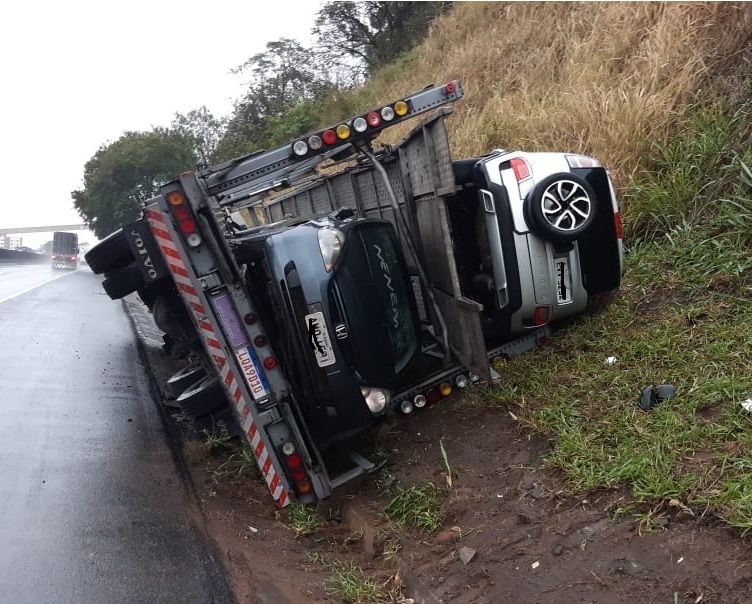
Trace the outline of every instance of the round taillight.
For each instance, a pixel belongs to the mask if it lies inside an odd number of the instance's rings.
[[[337,137],[336,133],[332,130],[327,130],[322,133],[321,137],[323,142],[328,145],[334,145],[337,141]]]
[[[289,441],[284,443],[282,450],[285,455],[292,455],[295,451],[295,445],[291,442]]]
[[[419,394],[414,397],[413,402],[416,408],[421,408],[425,406],[427,401],[426,396],[422,394]]]
[[[357,117],[353,122],[353,127],[356,132],[361,133],[366,131],[368,126],[366,120],[362,117]]]
[[[253,339],[254,343],[257,347],[261,347],[266,346],[268,342],[268,338],[266,336],[262,335],[258,335]]]
[[[308,140],[308,146],[313,150],[319,150],[322,146],[322,138],[317,135],[311,135]]]
[[[311,491],[311,485],[307,481],[305,482],[301,482],[297,485],[297,489],[299,493],[303,494],[307,493]]]
[[[187,207],[183,205],[178,205],[173,208],[173,212],[178,220],[184,220],[190,218],[190,213]]]
[[[244,320],[246,324],[251,325],[255,324],[258,320],[258,315],[252,312],[248,313],[244,316]]]
[[[292,476],[295,481],[301,481],[305,479],[306,477],[305,471],[301,468],[292,471]]]
[[[275,357],[268,357],[264,359],[263,363],[265,368],[270,370],[275,368],[277,365],[277,361]]]
[[[390,106],[384,106],[381,111],[381,115],[382,119],[386,121],[390,121],[394,119],[395,115],[394,109]]]
[[[429,404],[431,404],[435,403],[439,401],[441,397],[441,395],[439,391],[435,389],[431,389],[426,395],[426,399]]]
[[[414,408],[413,402],[408,399],[401,402],[400,407],[400,411],[405,415],[409,414],[413,412]]]
[[[185,234],[193,233],[196,229],[196,224],[191,218],[187,218],[180,221],[179,225],[182,232]]]
[[[339,124],[336,129],[336,134],[338,138],[344,140],[350,137],[350,127],[346,124]]]
[[[374,111],[368,114],[366,118],[368,125],[372,128],[378,127],[381,123],[381,116],[378,112]]]
[[[287,465],[292,469],[298,468],[302,465],[302,461],[299,455],[295,454],[291,454],[287,459]]]
[[[450,383],[446,382],[441,384],[440,383],[439,390],[442,396],[448,396],[452,391],[452,387]]]
[[[195,232],[186,235],[186,241],[190,247],[198,247],[202,242],[201,238],[199,234]]]
[[[455,383],[457,387],[461,389],[466,388],[468,384],[468,380],[466,376],[461,374],[455,378]]]
[[[308,145],[305,141],[299,140],[293,144],[293,151],[296,155],[300,157],[305,156],[308,152]]]
[[[167,199],[170,204],[174,206],[179,205],[183,203],[184,199],[181,193],[177,191],[174,191],[167,194]]]
[[[394,111],[396,115],[401,117],[406,115],[408,112],[408,104],[404,101],[397,101],[394,105]]]

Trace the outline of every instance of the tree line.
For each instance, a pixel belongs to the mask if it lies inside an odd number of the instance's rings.
[[[71,193],[75,209],[100,239],[139,216],[143,203],[157,193],[159,186],[190,167],[217,163],[265,148],[272,148],[319,126],[327,104],[341,92],[362,85],[369,77],[407,53],[425,37],[432,19],[450,8],[451,2],[336,1],[325,4],[317,14],[312,30],[314,41],[312,48],[303,47],[297,40],[285,38],[267,43],[265,51],[251,57],[232,71],[246,79],[243,95],[235,101],[230,116],[215,116],[204,106],[184,114],[176,113],[169,127],[156,127],[146,132],[126,132],[116,141],[102,145],[84,167],[83,188]]]

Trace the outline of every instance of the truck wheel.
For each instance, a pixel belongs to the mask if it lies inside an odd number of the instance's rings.
[[[175,399],[184,415],[190,418],[196,418],[221,408],[228,404],[221,386],[219,382],[219,377],[215,375],[209,375],[199,379],[192,384]]]
[[[597,198],[591,186],[579,176],[569,173],[556,173],[545,178],[536,185],[526,200],[525,209],[533,230],[546,239],[562,241],[573,241],[582,236],[592,225],[595,217]]]
[[[111,272],[126,266],[135,260],[127,241],[122,228],[109,235],[95,246],[88,250],[84,256],[87,264],[95,274],[101,274],[107,272]]]
[[[195,383],[200,379],[206,376],[206,372],[202,365],[194,363],[180,370],[168,379],[165,385],[167,395],[172,398],[177,398],[191,385]]]
[[[145,282],[139,268],[136,264],[132,264],[114,271],[105,273],[105,278],[102,284],[103,288],[110,298],[114,300],[119,299],[145,286]]]

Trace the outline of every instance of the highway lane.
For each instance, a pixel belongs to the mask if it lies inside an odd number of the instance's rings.
[[[45,266],[36,284],[5,286],[0,291],[0,321],[3,345],[0,349],[0,603],[161,603],[222,604],[235,602],[225,575],[203,533],[198,507],[174,462],[136,347],[130,322],[121,305],[110,300],[102,291],[99,278],[85,267],[73,272],[60,272],[49,282],[51,270]]]
[[[41,264],[20,264],[0,263],[0,303],[22,294],[51,281],[71,275],[74,271],[67,271],[53,270],[49,263]],[[89,270],[87,267],[80,270]]]

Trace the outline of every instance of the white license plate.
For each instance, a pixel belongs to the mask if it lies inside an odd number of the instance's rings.
[[[317,312],[305,316],[306,328],[308,335],[308,342],[314,354],[319,367],[325,367],[334,364],[336,360],[326,324],[324,320],[323,313]]]
[[[554,260],[557,297],[557,302],[561,304],[564,303],[570,303],[572,300],[572,279],[569,259],[565,257],[561,257]]]

